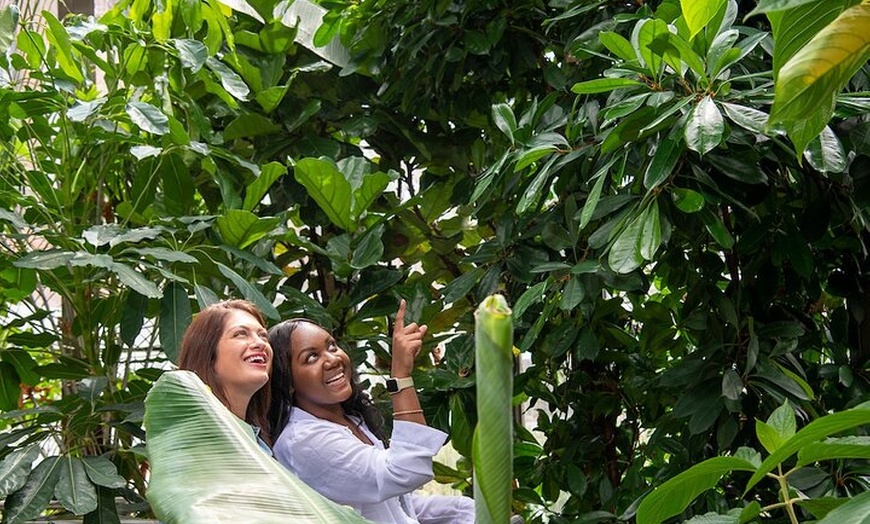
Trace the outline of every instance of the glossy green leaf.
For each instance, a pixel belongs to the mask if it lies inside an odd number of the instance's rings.
[[[246,188],[243,209],[247,211],[253,210],[262,200],[274,183],[287,172],[286,166],[278,162],[271,162],[261,167],[261,174]]]
[[[182,65],[193,73],[198,72],[205,64],[208,57],[208,50],[204,44],[196,40],[186,39],[172,39],[171,42],[178,52]]]
[[[540,201],[542,192],[550,178],[549,168],[542,168],[522,194],[517,204],[516,211],[517,215],[522,215],[531,210],[534,210],[536,205]],[[549,165],[552,165],[552,160]]]
[[[63,72],[75,81],[80,83],[84,81],[84,77],[80,68],[80,65],[73,52],[73,47],[68,32],[55,15],[48,11],[42,11],[42,16],[46,23],[47,27],[46,34],[48,41],[52,44],[52,48],[55,52],[55,57]]]
[[[592,94],[609,92],[616,89],[639,86],[646,86],[643,82],[626,78],[602,78],[576,83],[570,90],[576,94]]]
[[[474,431],[472,456],[474,463],[474,493],[477,524],[498,524],[509,522],[511,511],[511,501],[513,429],[512,403],[513,391],[513,336],[512,313],[503,295],[490,295],[482,301],[475,312],[475,362],[478,423]]]
[[[549,286],[549,282],[545,280],[534,285],[526,289],[523,293],[517,300],[513,309],[513,317],[517,319],[522,318],[523,313],[531,306],[542,301],[545,297],[545,293]]]
[[[694,213],[703,209],[705,202],[703,195],[691,189],[679,188],[672,188],[670,193],[677,208],[686,213]]]
[[[711,212],[703,212],[701,216],[707,230],[718,244],[725,249],[731,249],[734,243],[733,237],[719,216]]]
[[[184,216],[189,214],[194,205],[195,190],[193,178],[185,162],[178,153],[170,153],[163,156],[160,163],[160,170],[162,178],[164,193],[164,206],[167,212],[176,216]]]
[[[351,216],[351,186],[334,164],[326,160],[310,158],[303,158],[297,162],[294,171],[294,176],[307,190],[309,194],[326,214],[332,223],[348,232],[356,228]]]
[[[648,71],[649,76],[657,80],[663,69],[663,60],[661,56],[652,50],[651,45],[659,38],[666,38],[670,32],[667,25],[664,21],[656,19],[647,19],[640,22],[636,38],[637,43],[636,47]]]
[[[228,141],[239,139],[250,139],[254,137],[265,135],[274,134],[281,131],[281,127],[266,116],[254,113],[240,115],[232,120],[226,127],[224,133],[224,139]]]
[[[476,268],[466,271],[458,277],[452,280],[443,288],[442,293],[443,299],[445,303],[451,303],[467,295],[483,275],[483,268]]]
[[[596,180],[591,190],[582,209],[580,220],[578,227],[578,232],[583,230],[589,223],[598,205],[601,193],[610,168],[618,159],[614,157],[598,170],[591,178]]]
[[[0,53],[6,53],[15,40],[15,32],[17,27],[20,14],[20,10],[16,4],[9,4],[0,11]]]
[[[831,414],[815,420],[799,431],[767,458],[749,480],[743,493],[747,492],[767,474],[792,455],[807,445],[836,433],[862,425],[870,424],[870,409],[859,407],[836,413]]]
[[[816,524],[868,524],[870,521],[870,491],[865,491],[850,498],[849,500],[830,512],[822,519],[817,521]]]
[[[640,214],[632,219],[615,240],[608,254],[608,263],[612,270],[618,273],[623,274],[628,273],[638,268],[642,264],[644,259],[640,252],[641,237],[644,225],[643,214]]]
[[[134,124],[144,131],[158,135],[163,135],[169,132],[168,117],[156,107],[148,103],[139,101],[130,101],[126,107],[126,111]]]
[[[848,9],[820,31],[781,68],[775,86],[775,95],[770,117],[771,123],[782,123],[795,144],[797,152],[801,154],[810,140],[822,132],[827,119],[831,114],[834,97],[870,57],[870,32],[862,29],[870,25],[870,5],[862,4]],[[817,117],[808,119],[809,114]]]
[[[667,136],[658,143],[652,159],[648,166],[644,176],[644,186],[649,190],[656,188],[670,176],[674,169],[684,150],[682,140],[677,136]]]
[[[653,200],[642,216],[643,223],[640,238],[639,252],[642,258],[646,260],[653,260],[656,252],[662,240],[661,219],[657,200]]]
[[[671,517],[679,514],[700,494],[716,485],[723,475],[732,471],[755,471],[756,467],[745,459],[734,457],[723,456],[709,459],[682,472],[667,481],[645,497],[638,508],[636,518],[638,524],[658,524]]]
[[[156,41],[163,43],[170,38],[173,19],[173,13],[172,2],[169,1],[163,4],[161,9],[160,3],[152,14],[152,34]]]
[[[510,139],[512,144],[515,143],[515,135],[517,127],[516,118],[511,107],[503,103],[492,105],[492,117],[496,127]]]
[[[725,7],[727,0],[680,0],[683,17],[690,31],[690,37],[692,38],[707,26],[707,25],[715,16],[719,10]]]
[[[81,458],[86,473],[91,482],[95,485],[111,488],[120,488],[126,486],[126,481],[123,477],[119,475],[116,467],[109,459],[104,456],[86,456]]]
[[[22,268],[28,268],[40,270],[49,270],[57,268],[67,264],[74,258],[75,253],[54,249],[56,250],[37,251],[31,252],[26,254],[14,262],[14,266]]]
[[[259,288],[230,268],[221,263],[217,263],[218,270],[226,277],[231,280],[246,299],[254,303],[263,313],[269,319],[276,320],[280,318],[280,314],[270,300],[268,300]]]
[[[776,44],[773,60],[773,68],[774,78],[777,78],[781,68],[823,28],[832,22],[840,14],[848,8],[861,2],[861,0],[825,0],[824,2],[814,1],[801,3],[786,10],[776,11],[768,11],[767,15],[771,24],[773,37]]]
[[[15,369],[17,377],[21,384],[26,384],[32,386],[36,386],[41,381],[41,377],[36,374],[33,370],[37,367],[37,363],[27,350],[5,349],[0,355],[3,361],[11,364]],[[18,389],[16,393],[16,409],[17,405],[18,395],[20,395],[20,384],[15,384]],[[0,499],[4,496],[0,494]]]
[[[472,447],[473,429],[470,423],[465,409],[462,394],[454,393],[450,395],[450,415],[451,424],[450,429],[451,443],[454,449],[464,456],[470,456],[472,452]]]
[[[685,129],[685,140],[688,148],[703,155],[717,147],[722,140],[725,127],[723,118],[712,97],[708,95],[695,105],[691,113]]]
[[[4,523],[15,524],[27,522],[39,516],[49,504],[59,477],[59,457],[53,456],[41,461],[32,471],[21,488],[6,498],[3,516]]]
[[[97,509],[97,495],[94,485],[90,482],[81,459],[67,455],[58,458],[59,477],[54,490],[54,495],[64,508],[76,515],[82,515]]]
[[[840,141],[830,127],[826,126],[822,131],[820,135],[810,142],[804,152],[804,156],[813,168],[821,172],[840,173],[846,169],[847,165],[847,160],[845,151]]]
[[[248,211],[231,209],[217,219],[215,224],[224,242],[240,249],[244,249],[273,231],[280,223],[280,219],[276,217],[260,217]]]
[[[772,11],[780,11],[790,9],[805,4],[818,1],[816,0],[758,0],[756,8],[746,15],[746,19],[758,14],[766,13]]]
[[[13,450],[0,461],[0,498],[6,498],[8,495],[17,491],[23,486],[31,471],[31,465],[36,460],[39,455],[39,449],[37,445],[31,445]]]
[[[738,400],[743,393],[744,385],[742,378],[732,369],[728,369],[723,373],[722,388],[722,395],[731,400]]]
[[[799,467],[817,462],[828,460],[845,458],[870,460],[870,437],[864,436],[850,436],[852,437],[834,438],[830,438],[823,441],[810,444],[801,449],[798,453],[798,460],[796,466]]]
[[[379,171],[373,173],[369,173],[362,177],[359,184],[354,190],[352,195],[351,210],[351,215],[354,221],[364,217],[369,209],[385,191],[389,184],[398,178],[398,174],[393,171],[386,173]]]
[[[378,263],[383,255],[384,251],[384,245],[382,239],[385,229],[385,225],[381,223],[367,231],[360,240],[354,250],[350,264],[354,269],[363,269],[374,265]]]
[[[727,117],[740,126],[755,133],[764,133],[767,125],[768,118],[768,114],[756,109],[736,104],[726,102],[721,104]]]
[[[218,59],[211,56],[206,59],[206,65],[219,77],[222,87],[236,99],[242,101],[246,101],[250,92],[250,88],[238,74]]]
[[[192,315],[187,290],[178,283],[171,282],[164,289],[160,305],[160,314],[158,324],[160,341],[163,351],[172,362],[177,362],[178,353],[183,334],[192,319]]]
[[[606,31],[599,33],[598,37],[602,44],[610,51],[618,57],[627,62],[633,62],[637,60],[637,56],[630,42],[618,33],[610,31]]]
[[[211,524],[217,521],[264,522],[360,523],[365,521],[351,509],[330,502],[300,481],[260,448],[250,427],[239,420],[215,397],[204,383],[191,371],[165,372],[153,386],[146,399],[144,424],[147,435],[147,448],[151,474],[147,498],[158,519],[167,524]]]
[[[155,283],[145,277],[142,273],[131,267],[125,264],[116,262],[111,264],[109,268],[114,272],[122,283],[135,291],[149,298],[157,298],[161,296],[161,292]]]
[[[21,395],[20,385],[21,381],[14,366],[6,362],[0,362],[0,410],[5,411],[10,411],[16,409]]]

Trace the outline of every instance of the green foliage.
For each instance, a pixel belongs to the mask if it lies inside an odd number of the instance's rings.
[[[867,459],[870,455],[870,441],[865,437],[827,438],[832,435],[870,423],[870,409],[866,403],[852,409],[818,418],[796,433],[795,428],[795,413],[786,401],[782,406],[773,412],[766,422],[757,421],[756,431],[758,439],[770,455],[761,463],[759,451],[742,447],[732,456],[714,457],[694,466],[670,479],[644,498],[637,511],[637,524],[659,523],[682,512],[700,494],[716,486],[724,475],[734,471],[748,471],[753,473],[746,486],[746,493],[762,478],[769,476],[778,482],[779,490],[779,502],[762,507],[757,500],[728,512],[728,522],[737,523],[756,519],[762,513],[769,514],[776,509],[785,509],[792,523],[799,523],[797,506],[812,508],[826,508],[822,514],[813,514],[821,520],[831,508],[842,506],[851,498],[824,498],[825,506],[814,504],[822,501],[799,493],[801,488],[790,484],[790,478],[800,478],[804,466],[815,468],[817,463],[832,460]],[[863,496],[860,501],[852,500],[844,512],[867,515],[870,504]],[[790,467],[785,462],[793,458],[794,453],[798,454],[796,464]],[[701,522],[702,517],[689,520]],[[703,518],[710,519],[709,512]]]
[[[870,201],[865,49],[857,44],[834,56],[825,43],[869,32],[840,24],[858,1],[548,2],[486,3],[339,1],[316,5],[260,0],[226,9],[215,2],[124,1],[98,20],[49,18],[40,32],[31,14],[6,9],[0,17],[1,76],[0,281],[0,403],[3,409],[0,483],[23,516],[57,494],[77,513],[92,508],[85,521],[117,522],[114,497],[128,497],[144,515],[140,444],[143,396],[170,361],[189,317],[202,306],[231,295],[251,298],[273,318],[307,316],[331,328],[367,372],[387,371],[389,318],[399,297],[408,299],[408,317],[431,328],[415,376],[429,423],[449,431],[463,458],[454,466],[437,465],[438,478],[472,492],[472,429],[477,425],[473,309],[496,291],[513,305],[513,331],[523,364],[515,375],[513,400],[525,424],[515,424],[513,505],[531,522],[630,520],[649,489],[707,459],[736,456],[741,447],[758,448],[755,419],[772,456],[787,448],[788,419],[769,418],[787,399],[801,423],[851,409],[868,395],[867,205]],[[814,501],[800,506],[815,515],[857,515],[854,501],[834,509],[829,499],[865,500],[866,472],[855,460],[827,460],[824,469],[808,463],[788,480]],[[717,486],[688,501],[680,518],[732,518],[741,494]],[[791,59],[802,54],[826,65],[810,88],[779,81],[802,73]],[[807,442],[804,461],[864,444]],[[75,462],[97,457],[114,467],[84,483]],[[52,438],[60,454],[39,464],[22,450]],[[781,487],[761,481],[751,493],[766,505],[777,501]],[[55,488],[65,469],[64,486],[81,486],[83,497]],[[374,386],[375,401],[387,403],[386,392]],[[60,297],[60,313],[45,300]]]

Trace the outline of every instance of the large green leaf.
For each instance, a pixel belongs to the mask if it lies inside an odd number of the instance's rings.
[[[576,94],[593,94],[609,92],[621,88],[641,86],[645,86],[645,84],[636,80],[625,78],[600,78],[577,83],[570,90]]]
[[[20,489],[24,484],[30,473],[32,463],[39,455],[39,449],[37,445],[30,446],[16,449],[7,455],[0,463],[0,498],[4,498],[8,495]]]
[[[851,436],[853,437],[833,438],[827,439],[823,441],[810,444],[801,449],[798,453],[798,461],[796,465],[798,467],[820,461],[827,460],[845,458],[850,458],[870,460],[870,437],[864,436]]]
[[[722,115],[711,96],[706,96],[693,108],[685,128],[685,138],[687,147],[703,155],[717,147],[722,140],[725,127]]]
[[[513,420],[512,414],[513,380],[513,331],[511,311],[503,295],[491,295],[483,300],[475,312],[475,349],[476,391],[478,422],[473,435],[474,492],[477,524],[502,524],[509,521],[511,508]]]
[[[351,210],[352,190],[350,184],[343,175],[331,161],[325,159],[303,158],[295,164],[294,175],[297,181],[302,184],[321,209],[325,212],[332,223],[348,232],[356,228],[352,219]]]
[[[693,37],[707,26],[717,13],[721,9],[726,5],[727,0],[680,0],[683,16],[690,31],[690,37]]]
[[[17,27],[20,13],[18,6],[15,4],[9,4],[0,13],[0,53],[5,54],[15,39],[15,31]]]
[[[160,305],[159,330],[159,335],[163,351],[171,361],[176,362],[181,341],[184,332],[192,319],[192,315],[187,290],[179,284],[172,282],[166,286]]]
[[[284,524],[288,522],[323,523],[344,523],[367,522],[350,509],[330,502],[293,476],[259,447],[250,428],[232,414],[194,373],[187,371],[165,372],[148,393],[144,421],[151,475],[147,497],[157,517],[166,524],[211,524],[215,522],[255,522],[265,524]]]
[[[856,495],[842,505],[831,511],[822,519],[816,522],[816,524],[866,524],[870,523],[870,491],[866,491]]]
[[[797,152],[801,154],[810,140],[821,133],[832,111],[834,97],[846,84],[849,79],[870,59],[870,4],[862,3],[843,12],[832,22],[823,28],[781,68],[775,86],[775,95],[770,118],[771,124],[782,123],[795,144]]]
[[[634,217],[616,239],[611,248],[608,255],[608,263],[613,271],[622,274],[628,273],[636,269],[642,264],[644,259],[640,251],[643,230],[645,224],[644,219],[644,213],[640,213]]]
[[[870,410],[864,406],[821,417],[813,421],[785,442],[763,462],[747,483],[745,490],[746,493],[767,474],[789,457],[807,445],[833,434],[858,426],[870,424]]]
[[[261,167],[261,173],[246,189],[243,209],[249,211],[253,210],[256,205],[259,204],[270,188],[277,180],[287,172],[286,166],[278,162],[271,162]]]
[[[216,225],[225,243],[243,249],[262,238],[275,229],[280,223],[280,219],[275,217],[259,217],[249,211],[234,209],[216,219]]]
[[[16,524],[26,522],[40,515],[50,502],[59,474],[59,457],[53,456],[45,459],[34,468],[21,488],[6,499],[3,520],[4,524]]]
[[[276,320],[281,317],[274,305],[265,296],[258,287],[254,285],[229,267],[221,263],[217,263],[219,271],[233,282],[241,292],[244,297],[255,304],[263,313],[266,317]]]
[[[809,162],[812,167],[819,171],[831,173],[839,173],[843,172],[848,164],[845,151],[840,141],[830,127],[826,126],[821,133],[807,145],[804,156]]]
[[[89,479],[81,459],[67,455],[58,458],[60,474],[54,492],[56,499],[67,509],[77,516],[94,511],[98,505],[96,489]]]
[[[745,459],[734,456],[724,456],[710,459],[694,466],[670,479],[650,493],[642,502],[639,507],[636,515],[638,524],[658,524],[671,517],[679,514],[701,493],[715,486],[723,475],[732,471],[755,471],[756,467]]]
[[[778,76],[782,66],[786,63],[823,28],[832,22],[837,16],[850,7],[861,2],[861,0],[829,0],[821,1],[814,0],[791,5],[787,9],[774,11],[768,10],[767,15],[770,21],[775,45],[775,49],[773,57],[773,65],[774,79]]]

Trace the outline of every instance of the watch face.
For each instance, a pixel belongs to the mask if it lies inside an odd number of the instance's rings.
[[[391,378],[386,380],[386,388],[388,392],[393,393],[398,392],[398,384],[396,380]]]

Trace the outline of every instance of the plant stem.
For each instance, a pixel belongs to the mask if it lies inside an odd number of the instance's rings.
[[[793,524],[800,524],[796,516],[793,505],[793,499],[790,498],[786,475],[782,475],[782,470],[781,465],[777,467],[780,474],[776,476],[779,483],[782,496],[783,503],[789,516],[790,522]]]

